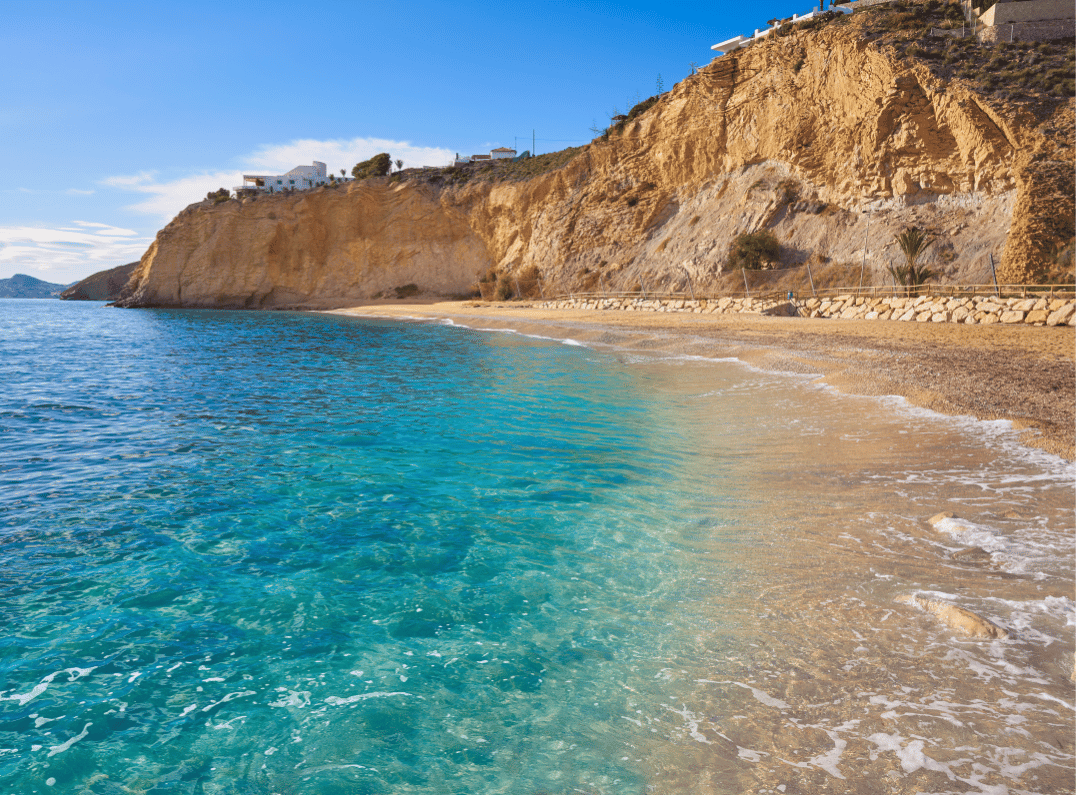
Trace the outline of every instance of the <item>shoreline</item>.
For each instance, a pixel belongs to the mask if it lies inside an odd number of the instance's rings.
[[[634,312],[615,310],[541,309],[525,304],[448,301],[422,302],[377,301],[329,311],[358,317],[452,321],[459,324],[659,353],[735,359],[764,370],[805,375],[815,374],[838,391],[869,396],[897,395],[917,406],[948,415],[968,415],[980,420],[1009,420],[1020,433],[1020,443],[1074,461],[1076,455],[1076,329],[1067,327],[999,326],[770,317],[750,315],[712,315]]]

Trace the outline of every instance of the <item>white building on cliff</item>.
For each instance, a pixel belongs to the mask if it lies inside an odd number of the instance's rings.
[[[298,166],[282,175],[243,175],[244,184],[234,189],[238,192],[243,191],[278,192],[290,189],[303,189],[315,187],[328,181],[326,164],[315,160],[312,166]]]

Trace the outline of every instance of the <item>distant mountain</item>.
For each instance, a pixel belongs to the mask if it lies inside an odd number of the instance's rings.
[[[118,298],[128,279],[139,263],[133,262],[96,273],[76,283],[61,293],[59,297],[64,300],[113,301]]]
[[[0,298],[55,298],[70,285],[50,283],[24,274],[17,274],[7,279],[0,279]]]

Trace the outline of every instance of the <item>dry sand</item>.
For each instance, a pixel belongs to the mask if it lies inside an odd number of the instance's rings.
[[[755,315],[715,315],[612,311],[550,310],[514,303],[452,302],[390,302],[374,302],[337,312],[357,315],[403,318],[447,318],[472,327],[515,329],[525,333],[654,351],[737,358],[758,367],[776,371],[820,374],[826,382],[848,393],[903,396],[916,405],[952,415],[970,415],[980,419],[1006,419],[1027,430],[1021,441],[1073,461],[1076,423],[1076,344],[1073,327],[990,326],[827,319],[774,318]]]

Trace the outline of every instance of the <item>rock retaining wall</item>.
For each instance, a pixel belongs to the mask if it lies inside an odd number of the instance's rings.
[[[1045,326],[1076,326],[1076,299],[1038,298],[998,298],[993,296],[943,297],[922,296],[914,298],[843,295],[830,298],[797,299],[792,301],[726,297],[718,299],[618,298],[571,298],[547,301],[537,304],[539,308],[699,313],[704,314],[732,314],[743,313],[781,316],[922,322],[947,322],[969,324],[1019,324]]]

